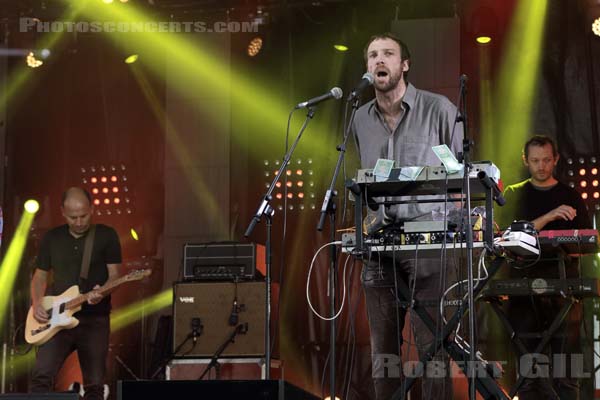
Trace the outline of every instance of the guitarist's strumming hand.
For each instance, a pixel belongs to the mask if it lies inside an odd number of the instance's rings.
[[[46,310],[42,304],[38,303],[39,304],[34,305],[34,317],[37,321],[41,323],[45,323],[48,322],[49,318],[48,319],[49,316]]]
[[[102,300],[103,296],[99,293],[96,290],[100,288],[100,287],[101,286],[97,285],[93,288],[93,290],[88,293],[87,294],[87,300],[88,304],[93,305],[97,304],[98,303]]]

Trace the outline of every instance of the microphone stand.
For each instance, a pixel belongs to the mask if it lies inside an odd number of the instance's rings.
[[[352,110],[347,128],[344,135],[342,144],[336,147],[339,154],[336,166],[328,189],[326,192],[321,210],[320,219],[317,226],[317,231],[322,231],[328,214],[330,217],[330,242],[335,242],[335,236],[336,206],[334,200],[338,192],[334,189],[345,155],[347,142],[356,111],[360,100],[358,96],[352,97]],[[335,400],[336,386],[336,319],[331,319],[330,326],[330,399]],[[330,298],[330,304],[331,316],[334,316],[336,311],[337,265],[337,254],[336,250],[332,245],[330,252],[329,285],[328,290]]]
[[[266,293],[265,316],[265,360],[266,370],[265,379],[270,380],[271,352],[271,341],[270,334],[271,323],[270,319],[271,313],[271,261],[272,255],[271,242],[272,218],[274,214],[274,210],[270,204],[272,197],[272,193],[277,183],[289,164],[292,155],[303,133],[311,119],[314,117],[315,112],[312,107],[307,107],[307,116],[295,140],[283,159],[283,161],[278,171],[270,185],[248,227],[243,236],[249,237],[252,233],[257,223],[259,223],[263,215],[267,221],[266,227],[267,234],[265,246],[266,276]]]
[[[218,362],[218,360],[229,344],[234,343],[235,339],[238,334],[246,334],[248,330],[248,323],[243,323],[236,326],[236,327],[230,334],[227,338],[219,347],[213,355],[209,363],[203,372],[197,380],[202,380],[210,370],[214,367],[216,372],[216,379],[219,380],[220,378],[220,365]]]
[[[466,76],[462,75],[460,79],[460,94],[459,107],[462,113],[457,119],[463,122],[464,137],[463,140],[463,162],[464,166],[463,173],[463,187],[465,187],[467,215],[466,234],[467,262],[467,268],[469,320],[469,359],[467,371],[469,386],[469,400],[476,400],[475,371],[476,354],[475,345],[475,315],[474,296],[473,253],[473,228],[470,221],[471,205],[471,190],[469,177],[469,173],[472,168],[470,154],[472,142],[469,138],[468,129],[467,106],[466,95],[467,97]]]

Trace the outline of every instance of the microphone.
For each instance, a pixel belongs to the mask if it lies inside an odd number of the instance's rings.
[[[363,74],[362,78],[358,85],[353,89],[348,98],[348,102],[353,101],[360,96],[361,92],[365,90],[368,87],[372,85],[374,81],[374,77],[371,73],[367,72]]]
[[[342,90],[338,87],[334,87],[327,93],[304,102],[302,102],[296,105],[295,109],[307,108],[315,105],[330,98],[340,99],[343,95]]]
[[[492,190],[492,197],[496,202],[499,206],[505,206],[506,201],[496,182],[490,177],[489,177],[485,171],[479,171],[477,175],[478,178],[485,187]]]
[[[231,314],[230,314],[228,322],[230,326],[235,326],[238,324],[239,316],[239,311],[240,311],[238,306],[237,297],[235,297],[232,306]]]
[[[194,346],[197,341],[197,339],[203,332],[203,325],[200,318],[195,317],[191,319],[190,323],[192,331],[191,335],[193,340]]]

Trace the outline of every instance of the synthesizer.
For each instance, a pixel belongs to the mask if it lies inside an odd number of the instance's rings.
[[[600,280],[592,278],[558,279],[550,279],[537,278],[533,279],[519,279],[493,280],[489,281],[487,286],[481,292],[480,297],[484,298],[491,298],[507,296],[564,296],[587,297],[596,297],[600,296]]]
[[[423,167],[412,167],[392,168],[389,178],[385,179],[375,176],[372,169],[362,169],[358,170],[355,183],[366,186],[366,191],[369,197],[390,196],[435,195],[442,195],[446,193],[460,193],[463,189],[463,170],[449,175],[443,166],[427,166]],[[483,171],[497,183],[500,177],[500,170],[492,163],[474,163],[469,175],[472,193],[485,193],[487,189],[478,177],[479,172]]]
[[[561,250],[570,255],[591,254],[600,252],[598,236],[598,231],[593,229],[577,229],[575,230],[543,230],[539,232],[538,237],[539,243],[542,249],[542,253],[555,252]]]
[[[389,255],[401,253],[406,254],[411,253],[417,256],[427,258],[435,258],[440,257],[442,250],[453,257],[462,256],[466,256],[467,249],[464,239],[464,234],[447,232],[445,244],[441,234],[431,233],[422,233],[400,234],[389,237],[377,237],[364,240],[364,248],[362,252],[370,253],[376,252],[385,255]],[[512,253],[524,257],[534,257],[539,254],[539,250],[535,247],[518,240],[500,242],[499,245]],[[356,254],[361,252],[356,246],[356,237],[354,232],[342,234],[342,252],[347,253]],[[485,249],[485,243],[481,240],[475,240],[473,244],[474,255],[477,256]]]

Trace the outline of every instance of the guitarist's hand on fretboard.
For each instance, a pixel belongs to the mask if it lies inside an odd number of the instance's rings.
[[[34,306],[34,318],[39,322],[44,323],[48,321],[49,320],[49,316],[46,310],[42,304],[38,302],[38,304]]]
[[[98,303],[102,300],[103,296],[99,293],[97,291],[100,287],[100,285],[95,285],[97,286],[94,286],[93,290],[88,293],[87,294],[87,300],[88,304],[93,305]]]

